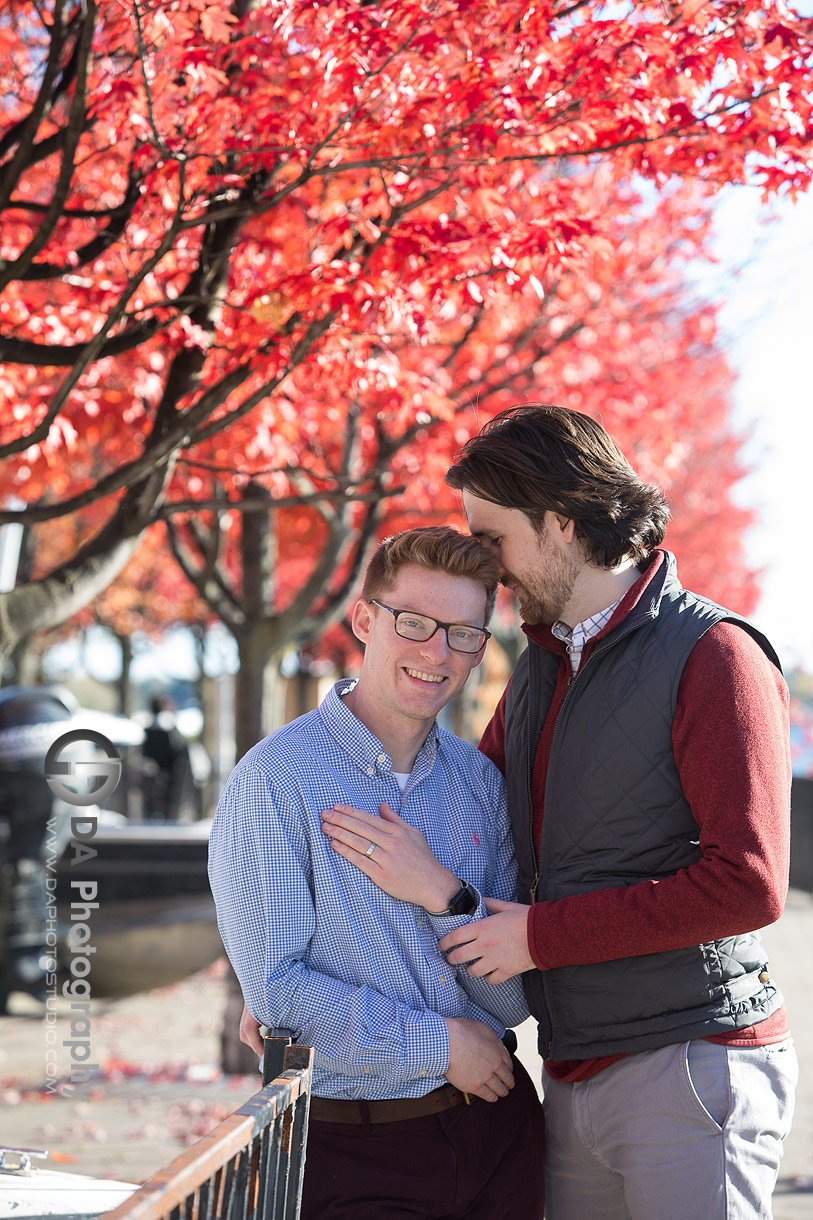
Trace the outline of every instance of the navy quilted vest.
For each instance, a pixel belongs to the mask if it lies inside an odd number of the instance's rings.
[[[674,557],[666,552],[666,559],[631,614],[596,646],[567,691],[555,729],[547,775],[538,882],[536,857],[531,835],[531,769],[542,726],[551,703],[560,657],[529,641],[512,677],[506,704],[506,781],[520,872],[520,895],[527,901],[555,900],[568,895],[669,876],[700,859],[699,831],[683,792],[672,752],[671,732],[680,678],[688,656],[701,636],[718,621],[733,621],[750,633],[777,667],[780,663],[768,640],[742,619],[679,586]],[[524,973],[523,980],[531,1011],[539,1022],[539,1048],[543,1057],[562,1060],[641,1051],[754,1025],[778,1009],[784,1000],[769,976],[758,933],[751,933],[681,950],[593,964]]]

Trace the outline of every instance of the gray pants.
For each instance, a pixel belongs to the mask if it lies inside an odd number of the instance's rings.
[[[770,1046],[738,1048],[698,1040],[629,1056],[589,1080],[571,1085],[544,1078],[547,1150],[546,1220],[721,1220],[771,1220],[771,1202],[784,1140],[790,1128],[798,1066],[791,1039]]]

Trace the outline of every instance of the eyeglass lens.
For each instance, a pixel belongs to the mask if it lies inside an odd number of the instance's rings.
[[[478,651],[486,638],[482,630],[455,623],[444,627],[431,617],[401,611],[395,617],[396,630],[402,637],[421,642],[428,640],[438,628],[445,631],[449,647],[457,651],[474,653]]]

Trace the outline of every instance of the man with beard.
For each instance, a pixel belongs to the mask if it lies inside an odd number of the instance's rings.
[[[783,1003],[755,930],[780,918],[788,877],[790,776],[787,691],[775,652],[765,637],[739,616],[680,586],[674,556],[660,548],[669,514],[660,491],[642,482],[602,427],[586,415],[550,406],[523,406],[502,413],[465,446],[446,481],[460,491],[471,531],[498,558],[502,581],[518,598],[528,644],[479,746],[505,775],[524,903],[490,903],[491,917],[446,934],[438,944],[451,964],[469,963],[469,974],[498,984],[521,973],[546,1067],[547,1220],[763,1220],[771,1215],[770,1198],[791,1116],[797,1068]]]

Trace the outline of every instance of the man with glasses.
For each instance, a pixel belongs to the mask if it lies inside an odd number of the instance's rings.
[[[481,661],[498,582],[496,563],[478,542],[443,526],[400,533],[379,546],[369,565],[351,625],[366,651],[358,681],[339,681],[318,708],[260,742],[235,767],[218,806],[210,841],[210,875],[223,942],[240,981],[248,1010],[260,1023],[292,1030],[299,1041],[316,1049],[302,1215],[305,1220],[385,1220],[396,1216],[533,1220],[543,1209],[543,1135],[541,1111],[532,1083],[502,1041],[506,1031],[529,1015],[519,978],[497,986],[448,965],[438,950],[439,937],[489,914],[482,897],[515,900],[516,867],[501,775],[483,755],[437,725],[436,717]],[[362,836],[338,827],[344,810],[365,817]]]

